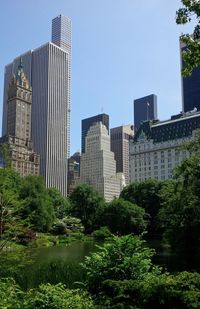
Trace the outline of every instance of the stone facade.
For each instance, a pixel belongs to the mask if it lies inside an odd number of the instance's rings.
[[[164,180],[172,178],[174,167],[190,154],[184,149],[181,150],[180,147],[183,143],[192,139],[196,130],[200,128],[200,112],[196,113],[189,113],[177,115],[166,121],[147,121],[142,124],[134,137],[130,142],[130,182],[140,182],[149,179],[153,179]]]
[[[39,175],[39,155],[34,152],[32,148],[31,135],[31,116],[32,94],[32,90],[26,77],[23,70],[22,62],[20,62],[17,72],[12,78],[8,88],[7,111],[7,135],[3,136],[0,141],[0,144],[7,144],[8,148],[11,165],[21,176],[34,175]]]
[[[114,197],[118,197],[120,193],[125,182],[123,174],[116,174],[116,162],[114,158],[114,153],[110,149],[110,137],[107,130],[106,126],[101,123],[103,122],[98,122],[93,124],[88,131],[86,138],[86,151],[82,154],[81,158],[80,179],[80,183],[85,183],[92,186],[102,195],[103,195],[106,201],[111,201]]]

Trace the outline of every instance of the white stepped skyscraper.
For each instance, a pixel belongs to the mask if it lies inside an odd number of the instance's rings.
[[[33,148],[40,156],[40,173],[44,178],[47,187],[54,187],[61,191],[63,195],[67,195],[67,154],[69,153],[70,141],[69,137],[70,119],[69,115],[70,111],[70,70],[71,48],[70,52],[58,44],[49,42],[34,50],[31,50],[24,54],[14,59],[12,63],[8,64],[5,68],[4,83],[4,92],[3,121],[2,134],[6,136],[7,126],[6,122],[7,116],[7,93],[9,82],[12,76],[19,64],[21,56],[25,73],[32,87],[32,134]],[[71,40],[71,32],[69,33],[69,43]],[[51,29],[54,29],[53,24]]]
[[[110,137],[107,130],[106,126],[101,123],[103,122],[98,122],[90,127],[86,136],[86,142],[85,153],[83,153],[81,157],[80,182],[88,184],[94,187],[107,201],[111,201],[114,197],[118,197],[122,189],[124,178],[122,174],[116,174],[116,162],[114,158],[114,153],[110,151]]]

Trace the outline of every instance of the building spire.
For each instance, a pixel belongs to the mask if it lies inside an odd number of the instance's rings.
[[[20,57],[20,62],[18,66],[16,77],[16,80],[20,80],[19,81],[21,84],[22,80],[24,73],[23,75],[24,71],[23,70],[22,57]]]

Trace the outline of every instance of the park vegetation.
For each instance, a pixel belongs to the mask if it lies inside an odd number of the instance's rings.
[[[55,285],[47,284],[42,284],[26,292],[12,279],[5,279],[6,271],[1,270],[0,278],[1,297],[6,304],[3,308],[72,308],[113,308],[198,308],[200,304],[200,276],[199,272],[200,248],[200,134],[197,132],[195,140],[184,145],[185,149],[190,153],[190,157],[184,159],[175,169],[173,179],[167,181],[147,180],[141,183],[132,183],[123,189],[119,198],[115,198],[111,202],[107,202],[90,186],[83,184],[77,186],[69,198],[65,198],[54,188],[46,189],[42,177],[30,176],[22,178],[8,166],[0,170],[0,221],[1,257],[6,259],[6,243],[21,244],[27,246],[35,242],[40,234],[63,237],[67,239],[71,234],[88,235],[96,240],[104,241],[104,245],[99,247],[97,252],[93,253],[82,262],[83,276],[80,282],[72,284],[70,289],[62,282]],[[155,250],[147,245],[149,239],[158,240],[173,253],[175,269],[173,274],[168,272],[154,262]],[[25,263],[22,254],[20,260],[15,257],[16,264]],[[11,277],[15,266],[13,265],[7,273]]]
[[[69,288],[61,282],[56,284],[40,284],[33,289],[24,290],[20,283],[16,283],[12,276],[15,271],[16,264],[20,265],[29,262],[24,260],[23,254],[15,255],[9,269],[5,269],[6,262],[0,269],[0,308],[5,309],[37,308],[60,309],[64,308],[85,309],[105,308],[122,309],[137,309],[164,308],[185,309],[200,308],[200,186],[200,134],[198,133],[195,140],[183,146],[189,151],[190,157],[184,159],[175,170],[173,179],[167,181],[147,180],[141,183],[132,183],[123,189],[119,197],[108,203],[92,188],[86,185],[78,185],[69,198],[65,198],[54,188],[46,189],[42,177],[31,176],[22,178],[12,170],[8,160],[7,165],[0,170],[0,254],[1,262],[11,258],[12,252],[6,252],[7,246],[19,244],[25,246],[36,243],[42,233],[52,239],[52,245],[60,237],[68,239],[72,234],[79,235],[90,235],[97,240],[105,241],[103,245],[98,247],[98,251],[85,258],[81,266],[84,274],[80,282],[74,282]],[[192,37],[188,34],[182,35],[181,39],[186,45],[183,54],[184,63],[183,76],[191,75],[193,68],[200,66],[200,3],[196,0],[182,0],[183,7],[177,11],[176,22],[181,25],[189,22],[195,17],[197,22]],[[168,247],[178,262],[175,266],[174,272],[170,272],[153,262],[156,252],[148,244],[149,239],[159,240],[163,245]],[[0,149],[3,154],[6,149]]]

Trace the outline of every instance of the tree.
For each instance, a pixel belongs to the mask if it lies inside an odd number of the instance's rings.
[[[144,280],[145,276],[150,272],[160,273],[158,268],[154,268],[151,261],[154,251],[144,246],[144,242],[138,237],[129,235],[120,237],[114,236],[110,243],[105,243],[103,247],[99,247],[99,251],[97,253],[93,253],[89,256],[85,258],[85,262],[81,265],[86,272],[85,285],[89,292],[90,292],[98,298],[98,295],[109,297],[110,296],[110,282],[117,284],[118,283],[120,284],[129,280]]]
[[[182,71],[183,76],[187,76],[191,74],[194,68],[198,67],[200,64],[200,4],[199,0],[182,0],[183,7],[179,9],[176,13],[176,23],[179,24],[185,24],[192,21],[192,17],[197,22],[192,35],[187,34],[183,34],[181,37],[181,41],[186,44],[186,49],[182,52],[183,56],[184,63],[184,67]]]
[[[55,215],[53,207],[49,195],[42,178],[38,176],[26,176],[23,180],[19,195],[19,198],[24,201],[23,206],[19,212],[21,219],[25,220],[26,224],[31,226],[35,231],[49,231],[52,226],[55,219]]]
[[[0,249],[2,249],[9,239],[10,240],[15,237],[21,223],[18,221],[17,213],[18,209],[21,204],[18,198],[19,197],[19,193],[21,182],[21,177],[15,172],[9,168],[0,169],[0,239],[3,240],[0,245]]]
[[[132,204],[131,202],[124,200],[121,198],[119,199],[115,199],[111,202],[107,204],[102,215],[101,222],[102,225],[108,227],[112,233],[120,235],[124,235],[132,233],[138,235],[145,231],[146,225],[144,218],[145,212],[142,208],[137,206],[136,204]]]
[[[11,163],[10,152],[10,148],[9,144],[5,143],[1,144],[0,145],[0,158],[2,161],[4,169],[5,168],[8,167],[6,168],[11,168]]]
[[[65,197],[63,197],[61,193],[55,188],[51,188],[47,189],[47,190],[51,200],[51,202],[53,206],[56,218],[61,219],[65,217],[69,214],[70,204],[70,200]]]
[[[160,211],[159,216],[161,223],[164,229],[164,236],[170,244],[173,252],[178,254],[180,262],[179,266],[185,269],[199,270],[200,246],[200,237],[199,233],[200,229],[200,154],[197,154],[183,160],[180,165],[176,168],[175,177],[175,181],[170,182],[168,186],[164,187],[161,191],[162,205],[163,205]]]
[[[141,207],[145,210],[147,216],[146,219],[148,219],[149,223],[147,228],[148,230],[148,237],[152,238],[157,237],[159,236],[161,232],[159,228],[157,220],[157,216],[158,212],[161,207],[160,201],[160,197],[159,193],[164,183],[163,181],[153,180],[154,179],[150,179],[139,183],[135,182],[125,187],[122,191],[120,195],[120,197],[128,201]]]
[[[98,308],[136,308],[140,309],[149,308],[165,308],[188,309],[200,307],[200,274],[184,272],[180,273],[172,274],[167,273],[158,267],[154,266],[151,261],[154,251],[146,247],[144,242],[139,237],[128,235],[129,236],[117,237],[115,236],[110,243],[105,243],[103,247],[99,247],[99,252],[93,253],[88,257],[86,257],[82,266],[86,272],[86,276],[84,284],[87,289],[93,296]]]
[[[84,225],[86,233],[90,233],[94,230],[96,229],[96,221],[99,214],[102,210],[104,206],[104,201],[103,197],[100,196],[97,191],[94,190],[93,187],[89,186],[85,184],[81,184],[75,188],[70,197],[71,205],[71,215],[81,219],[83,225]]]

